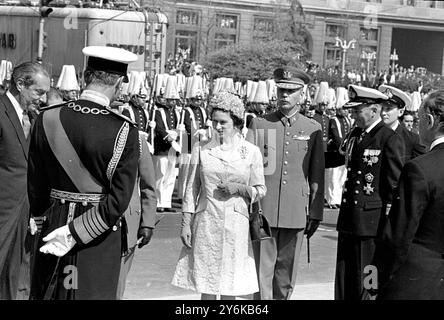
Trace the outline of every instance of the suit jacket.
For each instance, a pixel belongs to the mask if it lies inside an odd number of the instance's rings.
[[[27,164],[30,136],[26,139],[20,122],[16,112],[12,104],[6,94],[0,97],[0,181],[1,181],[0,192],[0,299],[14,299],[18,288],[18,272],[29,219],[29,204],[27,196]]]
[[[280,111],[275,111],[262,118],[258,117],[252,120],[246,139],[257,145],[261,151],[264,161],[265,183],[268,191],[262,202],[262,210],[272,227],[287,228],[306,228],[306,215],[313,219],[322,220],[323,216],[324,184],[324,155],[321,126],[317,122],[298,113],[288,120]]]
[[[441,168],[444,160],[444,144],[442,143],[434,147],[431,151],[408,162],[402,170],[399,186],[399,197],[393,204],[389,216],[392,233],[387,235],[389,246],[393,251],[390,256],[393,260],[385,261],[385,265],[391,275],[391,279],[386,287],[384,286],[381,298],[388,299],[444,299],[444,289],[442,285],[442,279],[444,275],[444,261],[443,257],[444,249],[444,171],[436,168]]]
[[[402,158],[404,147],[401,138],[392,130],[387,128],[381,120],[370,132],[366,134],[360,143],[354,145],[347,167],[347,179],[345,183],[340,212],[338,217],[337,230],[359,236],[377,236],[382,230],[381,218],[385,217],[385,209],[387,204],[392,202],[393,195],[395,191],[403,164]],[[355,128],[349,138],[360,135],[361,129]]]
[[[405,147],[405,151],[403,157],[403,161],[406,162],[422,154],[426,153],[426,147],[420,143],[419,135],[406,129],[402,124],[399,124],[395,131],[402,138]]]
[[[147,227],[154,228],[155,226],[157,200],[155,192],[155,174],[152,159],[146,143],[143,139],[140,143],[141,151],[138,166],[138,178],[135,185],[128,209],[125,211],[124,216],[127,228],[126,239],[126,248],[128,249],[133,248],[136,244],[139,227]]]

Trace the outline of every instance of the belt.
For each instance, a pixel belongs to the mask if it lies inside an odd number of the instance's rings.
[[[68,202],[80,202],[85,206],[89,203],[97,203],[105,199],[106,195],[105,194],[83,193],[76,193],[52,189],[50,193],[50,197],[52,198],[61,200],[62,205],[63,204],[67,201]]]

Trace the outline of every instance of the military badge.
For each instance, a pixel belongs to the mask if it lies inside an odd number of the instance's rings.
[[[373,182],[374,178],[374,177],[371,173],[367,173],[365,176],[365,180],[366,182],[371,184]]]
[[[363,162],[367,164],[369,166],[371,166],[379,161],[379,159],[378,157],[381,151],[382,150],[369,149],[365,149],[364,151],[363,158]]]
[[[367,185],[363,187],[364,191],[365,191],[366,195],[371,195],[374,191],[374,187],[372,187],[370,183],[367,183]]]
[[[238,151],[239,151],[241,159],[246,159],[248,152],[246,146],[241,146]]]
[[[310,138],[310,136],[303,133],[306,133],[302,130],[298,132],[299,133],[294,135],[291,137],[295,140],[297,140],[308,141]]]

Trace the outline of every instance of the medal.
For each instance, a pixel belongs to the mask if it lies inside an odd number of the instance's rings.
[[[370,183],[366,183],[368,184],[363,188],[365,192],[367,195],[371,195],[374,191],[374,187],[372,187]]]

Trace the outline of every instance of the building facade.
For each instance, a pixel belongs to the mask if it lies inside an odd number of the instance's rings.
[[[336,46],[336,36],[347,41],[355,39],[356,43],[345,52],[346,69],[362,68],[382,70],[393,64],[408,67],[412,65],[424,67],[436,73],[444,73],[444,61],[443,57],[444,41],[444,1],[392,0],[300,0],[305,14],[304,22],[309,34],[308,47],[312,61],[324,67],[340,66],[344,55],[341,47]],[[162,7],[168,17],[169,25],[167,33],[167,51],[174,55],[178,47],[191,50],[189,56],[192,60],[199,61],[207,54],[228,44],[255,41],[258,37],[275,32],[276,20],[289,11],[290,5],[289,0],[227,0],[180,0],[175,2],[166,1]]]

